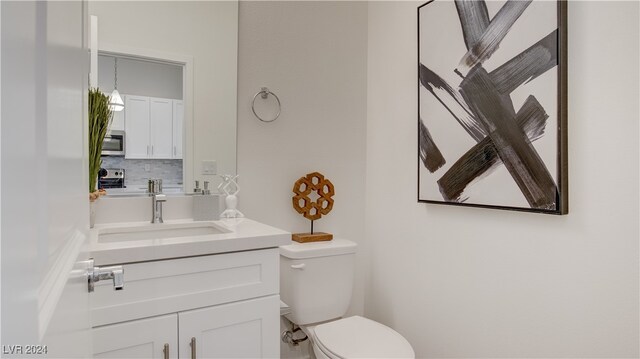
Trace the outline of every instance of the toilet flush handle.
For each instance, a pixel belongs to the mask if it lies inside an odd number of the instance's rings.
[[[290,266],[292,269],[296,269],[303,270],[305,268],[305,264],[303,263],[299,263],[301,264],[293,264]]]

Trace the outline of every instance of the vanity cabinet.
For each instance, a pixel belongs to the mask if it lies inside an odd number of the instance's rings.
[[[195,358],[279,358],[279,296],[271,296],[179,313],[179,358],[191,358],[195,349]],[[195,348],[190,344],[195,343]]]
[[[155,359],[176,358],[178,353],[178,323],[177,314],[169,315],[110,325],[92,329],[94,358],[151,358]]]
[[[257,250],[127,264],[123,264],[125,276],[124,290],[114,291],[111,283],[104,281],[96,283],[95,291],[91,299],[95,358],[165,358],[163,350],[168,345],[168,358],[200,358],[279,358],[279,248],[270,248]]]
[[[126,138],[125,158],[130,159],[182,159],[182,140],[184,111],[182,101],[170,99],[156,98],[141,96],[127,95],[125,100],[124,119],[125,134]]]

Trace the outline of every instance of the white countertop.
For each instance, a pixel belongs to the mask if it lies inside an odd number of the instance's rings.
[[[90,231],[90,251],[96,266],[128,263],[212,254],[270,248],[291,243],[291,233],[248,219],[244,218],[233,222],[222,220],[208,222],[222,229],[227,233],[147,240],[133,240],[99,243],[98,238],[100,233],[110,229],[125,227],[168,226],[174,224],[197,223],[206,223],[190,220],[173,220],[167,221],[163,224],[152,224],[148,222],[134,222],[98,224]]]

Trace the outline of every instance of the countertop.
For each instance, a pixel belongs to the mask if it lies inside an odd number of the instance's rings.
[[[97,224],[89,233],[90,252],[96,266],[100,266],[158,260],[260,249],[276,247],[291,243],[291,233],[248,219],[244,219],[222,220],[206,222],[196,222],[192,220],[174,220],[166,221],[162,224],[152,224],[148,222],[134,222]],[[209,223],[227,232],[214,234],[158,239],[133,240],[99,243],[98,240],[99,234],[107,229],[154,226],[159,227],[186,223]]]

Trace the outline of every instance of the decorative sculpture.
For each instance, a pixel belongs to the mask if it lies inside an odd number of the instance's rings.
[[[293,208],[300,214],[311,221],[311,229],[310,233],[296,233],[292,234],[292,240],[302,243],[320,241],[328,241],[332,239],[333,235],[329,233],[319,232],[314,232],[313,225],[315,220],[320,219],[323,215],[327,215],[332,210],[334,202],[333,197],[335,193],[334,187],[330,180],[326,179],[320,172],[313,172],[297,180],[294,185],[293,190],[294,195],[292,198]],[[315,200],[311,197],[317,197]]]
[[[238,202],[237,195],[239,192],[240,188],[236,181],[239,175],[226,175],[222,174],[224,175],[220,175],[223,181],[218,187],[219,192],[222,192],[226,194],[225,202],[226,208],[224,212],[220,216],[221,219],[239,218],[244,218],[244,215],[236,208]],[[233,191],[229,188],[232,187]]]

